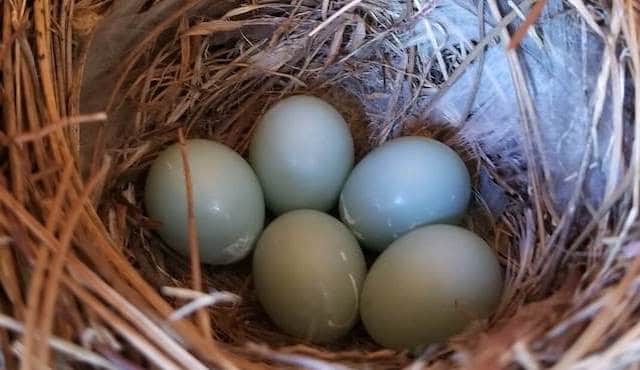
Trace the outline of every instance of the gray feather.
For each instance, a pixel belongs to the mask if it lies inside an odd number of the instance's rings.
[[[596,131],[592,131],[597,77],[602,67],[603,41],[584,25],[574,11],[557,0],[551,0],[535,29],[539,38],[530,35],[523,40],[518,55],[526,76],[528,90],[534,103],[541,140],[538,144],[536,163],[545,165],[549,176],[547,185],[558,210],[565,207],[576,190],[576,179],[590,139],[594,139],[594,149],[583,191],[594,206],[601,202],[604,192],[607,165],[607,145],[611,130],[611,116],[610,101],[606,102]],[[448,90],[428,116],[428,120],[446,124],[460,128],[460,134],[466,141],[478,143],[486,153],[496,160],[501,168],[515,168],[525,165],[524,158],[522,118],[503,42],[489,45],[484,55],[484,64],[475,61]],[[468,0],[445,1],[427,16],[432,24],[439,24],[448,31],[447,38],[439,34],[444,49],[458,48],[481,39],[476,2]],[[418,42],[421,52],[429,60],[434,59],[435,51],[427,38]],[[485,13],[485,28],[490,31],[494,19]],[[482,71],[475,98],[472,94],[480,68]],[[415,34],[411,42],[417,42]],[[468,112],[469,100],[473,100]]]

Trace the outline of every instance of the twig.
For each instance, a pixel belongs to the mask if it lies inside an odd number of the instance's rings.
[[[54,132],[69,126],[78,124],[98,122],[103,122],[107,120],[107,115],[103,112],[91,114],[69,117],[65,117],[57,121],[45,126],[34,132],[29,132],[20,134],[14,137],[14,141],[19,144],[22,144],[44,138]]]
[[[190,315],[194,312],[202,308],[215,305],[221,303],[237,303],[241,301],[241,297],[235,294],[228,292],[211,292],[213,293],[203,295],[194,299],[189,303],[177,310],[168,317],[168,321],[176,321]],[[206,312],[206,310],[200,310],[202,311]]]
[[[271,350],[266,346],[249,343],[247,345],[247,349],[254,353],[271,360],[290,365],[303,369],[314,370],[352,370],[351,368],[338,364],[324,361],[305,356],[290,354],[283,354]]]
[[[330,16],[310,32],[309,33],[309,37],[313,37],[324,28],[349,10],[360,4],[364,0],[351,0],[350,2],[341,8]]]
[[[88,286],[93,291],[103,300],[116,309],[124,318],[128,320],[141,331],[147,334],[150,340],[160,348],[165,349],[170,356],[181,363],[183,367],[195,370],[206,370],[205,366],[167,333],[157,326],[149,317],[128,301],[91,271],[85,268],[81,268],[78,264],[74,264],[72,271],[77,275],[77,279]],[[91,297],[83,295],[88,300],[97,301]],[[105,323],[111,324],[111,320],[105,319]]]
[[[55,87],[51,56],[52,56],[50,36],[50,26],[49,22],[50,12],[49,0],[35,0],[33,15],[36,31],[36,43],[39,57],[38,64],[40,71],[40,78],[42,83],[43,93],[47,109],[49,119],[52,121],[58,121],[60,117],[56,96],[57,96]]]
[[[195,291],[203,291],[202,274],[200,264],[200,254],[195,216],[193,187],[190,167],[185,138],[182,129],[178,129],[179,146],[182,160],[187,200],[188,224],[188,243],[190,259],[192,287]],[[211,337],[211,323],[209,315],[204,305],[202,309],[197,312],[197,319],[203,334],[208,341]]]
[[[62,280],[65,284],[74,294],[78,298],[103,318],[104,322],[112,327],[132,345],[136,348],[158,367],[164,370],[179,370],[182,368],[155,347],[145,338],[141,336],[130,326],[119,317],[113,313],[87,292],[82,289],[78,284],[63,276]],[[204,367],[194,369],[204,369]]]
[[[49,270],[49,275],[45,291],[41,310],[42,320],[42,337],[46,340],[51,334],[53,326],[54,312],[57,296],[59,292],[59,282],[61,277],[64,264],[68,253],[71,248],[75,229],[89,198],[98,184],[102,182],[103,179],[107,174],[111,164],[111,159],[107,157],[98,173],[91,177],[86,186],[81,193],[67,216],[67,221],[60,234],[60,248],[57,250]],[[48,358],[49,354],[48,347],[44,346],[39,353],[39,357],[45,364],[48,363]]]
[[[508,51],[516,48],[524,38],[527,33],[528,33],[530,28],[536,21],[541,15],[547,0],[537,0],[533,6],[531,10],[524,21],[514,33],[507,47]]]
[[[116,366],[106,359],[82,347],[75,344],[54,336],[53,336],[48,339],[48,345],[55,350],[77,360],[85,363],[94,366],[111,370],[119,370]],[[0,313],[0,326],[4,328],[23,335],[25,331],[24,325],[18,321],[10,317]]]

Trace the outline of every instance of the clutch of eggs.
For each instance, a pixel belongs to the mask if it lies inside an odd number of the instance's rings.
[[[257,243],[253,259],[253,277],[259,301],[270,319],[284,332],[307,341],[326,343],[344,337],[361,317],[365,328],[376,342],[392,349],[411,349],[445,340],[460,331],[473,319],[488,317],[499,302],[502,286],[501,268],[493,251],[480,237],[460,227],[449,225],[460,221],[469,203],[471,191],[470,177],[463,161],[453,150],[440,142],[422,137],[404,137],[392,140],[375,149],[353,168],[354,157],[353,142],[347,123],[335,108],[318,98],[300,95],[284,99],[268,110],[258,123],[249,150],[250,166],[243,158],[222,144],[206,140],[189,140],[185,146],[191,170],[197,233],[202,261],[211,264],[229,264],[246,257]],[[151,167],[145,188],[145,203],[150,216],[162,223],[158,233],[169,246],[188,254],[187,199],[183,165],[179,147],[175,144],[162,152]],[[359,242],[364,247],[380,254],[368,274]],[[262,232],[265,215],[265,206],[279,216]],[[334,208],[338,202],[340,217],[344,223],[324,213]]]

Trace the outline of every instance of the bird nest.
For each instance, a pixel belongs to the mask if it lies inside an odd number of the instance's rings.
[[[602,369],[634,368],[640,359],[639,234],[637,223],[640,200],[640,113],[635,90],[640,87],[639,12],[632,0],[248,0],[106,0],[36,1],[12,0],[2,2],[0,155],[3,159],[0,186],[0,345],[5,368],[208,369],[308,368],[313,369],[380,368],[443,369],[447,368]],[[296,92],[317,95],[332,103],[351,125],[358,158],[389,138],[412,134],[434,137],[451,145],[464,157],[472,173],[475,197],[464,225],[482,235],[498,253],[506,275],[504,296],[496,314],[443,343],[416,353],[390,351],[376,346],[359,327],[339,343],[323,346],[300,342],[276,330],[257,304],[247,262],[225,267],[206,266],[172,253],[153,232],[158,224],[144,215],[142,197],[144,174],[157,153],[182,136],[215,139],[245,154],[257,118],[276,100]]]

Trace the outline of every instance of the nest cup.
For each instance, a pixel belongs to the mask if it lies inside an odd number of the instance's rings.
[[[220,1],[134,0],[37,2],[2,2],[2,105],[0,209],[0,343],[6,368],[64,367],[194,369],[336,368],[623,369],[638,363],[639,301],[636,297],[640,272],[637,219],[640,180],[635,87],[640,86],[637,6],[630,1],[474,1],[326,0]],[[286,336],[271,324],[255,299],[248,261],[224,267],[207,266],[173,253],[153,231],[158,225],[145,215],[142,199],[146,172],[159,151],[185,137],[217,140],[245,155],[256,121],[271,105],[286,96],[302,93],[319,96],[338,108],[352,128],[358,159],[385,140],[404,135],[422,135],[446,142],[464,158],[473,178],[474,200],[463,224],[483,237],[496,251],[505,270],[505,291],[499,309],[490,319],[476,323],[447,342],[414,353],[386,350],[373,343],[360,326],[340,342],[322,346]]]

